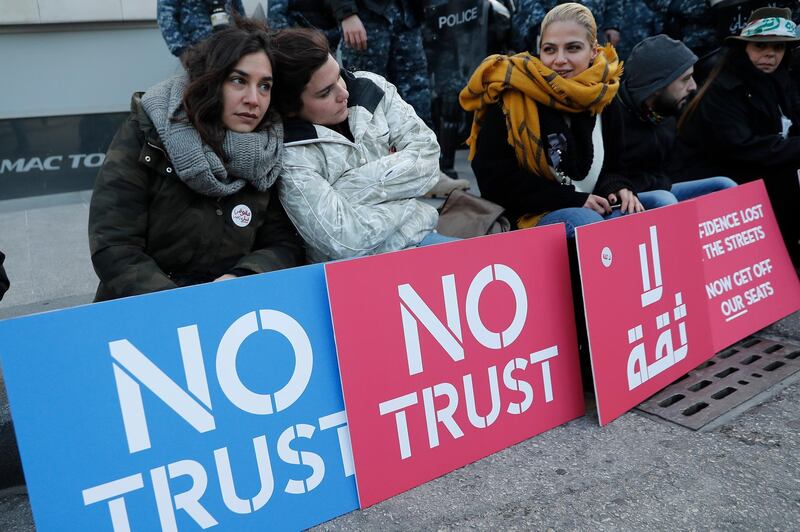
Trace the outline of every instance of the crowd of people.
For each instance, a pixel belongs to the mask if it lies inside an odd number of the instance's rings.
[[[514,229],[564,222],[570,238],[576,226],[642,212],[763,177],[794,265],[800,264],[795,205],[800,199],[800,97],[792,64],[792,48],[800,39],[790,8],[758,7],[724,31],[705,22],[718,41],[697,45],[655,32],[668,29],[671,16],[696,16],[689,0],[627,2],[521,2],[515,7],[493,0],[495,15],[509,22],[506,42],[484,33],[483,51],[503,51],[474,60],[466,69],[464,56],[450,62],[456,71],[444,83],[442,70],[427,68],[424,39],[451,47],[463,42],[447,25],[481,33],[478,9],[485,0],[459,0],[452,19],[441,10],[455,6],[417,0],[272,1],[268,16],[280,29],[268,29],[267,23],[241,17],[241,0],[193,0],[159,0],[159,22],[170,50],[180,57],[185,72],[133,96],[130,115],[114,138],[95,184],[89,219],[90,251],[99,282],[97,301],[276,270],[310,262],[329,261],[454,240],[437,232],[438,211],[420,199],[443,180],[440,141],[459,128],[441,114],[442,102],[456,102],[470,120],[463,132],[481,196],[502,206]],[[442,29],[432,37],[421,30],[435,14]],[[643,32],[622,22],[631,15],[636,24],[647,19],[649,30]],[[710,56],[705,79],[698,89],[697,68]],[[618,47],[642,37],[621,59]],[[642,15],[640,8],[661,14],[662,19]],[[0,270],[0,297],[8,284]]]

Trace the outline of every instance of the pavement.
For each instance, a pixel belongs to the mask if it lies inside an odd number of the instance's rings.
[[[798,530],[800,512],[800,373],[774,387],[747,410],[725,416],[713,430],[693,431],[635,410],[600,428],[591,397],[587,397],[587,415],[364,510],[353,512],[316,528],[320,530],[632,530]],[[0,305],[0,319],[90,303],[97,281],[90,265],[86,232],[89,191],[0,202],[0,247],[8,256],[6,267],[13,286]],[[0,488],[0,531],[27,532],[35,530],[17,456],[5,392],[0,373]],[[800,346],[800,311],[758,333],[761,337]],[[457,166],[460,176],[474,181],[463,151],[458,153]]]

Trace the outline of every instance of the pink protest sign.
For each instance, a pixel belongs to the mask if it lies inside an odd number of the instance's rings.
[[[607,424],[715,354],[708,329],[708,318],[703,286],[703,273],[700,250],[691,244],[696,241],[696,207],[689,202],[578,228],[576,235],[593,374],[600,424]]]
[[[715,351],[719,351],[752,333],[795,311],[800,309],[800,282],[786,250],[763,183],[761,180],[693,200],[698,210],[697,233],[702,254],[705,277],[704,293],[708,304],[709,318]]]
[[[558,225],[420,248],[325,265],[360,502],[364,508],[584,414],[564,228]]]

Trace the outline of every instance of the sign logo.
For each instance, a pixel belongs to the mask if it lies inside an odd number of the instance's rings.
[[[607,268],[611,266],[613,259],[612,250],[608,247],[604,247],[601,253],[601,261],[603,265]]]

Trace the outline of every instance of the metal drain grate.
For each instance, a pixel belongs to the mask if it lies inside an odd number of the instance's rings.
[[[721,352],[660,392],[639,405],[637,409],[695,430],[701,429],[716,419],[800,370],[800,346],[788,343],[780,343],[756,337],[750,337]]]

